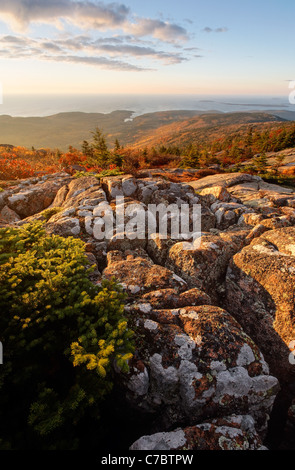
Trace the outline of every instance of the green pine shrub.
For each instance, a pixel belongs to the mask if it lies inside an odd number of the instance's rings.
[[[62,207],[51,207],[46,209],[40,214],[44,217],[45,221],[49,221],[52,216],[57,214],[63,210]]]
[[[94,173],[85,171],[77,171],[75,172],[74,177],[78,179],[79,178],[87,176],[93,176],[99,180],[104,177],[119,176],[124,174],[123,172],[116,168],[114,169],[107,169],[103,170],[98,173]]]
[[[0,228],[0,339],[3,344],[3,363],[0,367],[0,444],[9,445],[14,449],[31,448],[73,449],[79,446],[78,432],[80,424],[89,416],[93,419],[98,419],[103,400],[112,389],[114,362],[123,372],[128,370],[128,362],[133,352],[132,333],[124,316],[124,295],[115,281],[104,281],[101,286],[95,285],[89,280],[88,262],[82,241],[70,237],[48,236],[42,226],[39,222],[19,228]]]

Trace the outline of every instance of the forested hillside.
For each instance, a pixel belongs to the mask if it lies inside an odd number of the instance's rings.
[[[203,141],[213,137],[217,138],[236,131],[252,123],[256,125],[268,123],[272,127],[280,123],[288,122],[284,118],[264,112],[246,113],[226,113],[210,112],[205,114],[198,111],[171,111],[150,113],[134,117],[132,111],[116,111],[109,114],[87,113],[76,112],[72,113],[65,113],[44,117],[22,117],[0,116],[0,143],[26,147],[59,149],[65,152],[70,145],[80,150],[84,140],[91,139],[91,131],[98,127],[106,137],[107,144],[112,148],[117,138],[121,145],[139,148],[146,146],[171,145],[187,145],[197,140]]]

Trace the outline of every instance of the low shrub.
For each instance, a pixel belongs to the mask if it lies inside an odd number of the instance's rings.
[[[52,216],[57,214],[63,210],[62,207],[52,207],[44,210],[41,214],[47,222],[48,221],[49,221]]]
[[[114,362],[123,372],[128,370],[128,362],[133,352],[132,335],[124,315],[124,295],[115,281],[105,281],[99,286],[92,283],[89,278],[88,260],[84,251],[84,243],[80,240],[47,235],[40,222],[18,228],[0,228],[0,339],[3,344],[4,358],[0,371],[0,447],[16,449],[71,449],[79,447],[79,435],[88,431],[83,426],[88,419],[99,419],[102,401],[112,389]]]

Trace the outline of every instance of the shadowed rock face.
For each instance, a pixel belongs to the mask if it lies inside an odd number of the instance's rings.
[[[272,372],[278,377],[286,381],[292,380],[290,374],[295,381],[294,368],[289,361],[289,344],[295,337],[295,227],[289,227],[266,232],[234,256],[230,263],[227,273],[226,287],[227,291],[227,307],[247,332],[258,344],[271,367]]]
[[[59,190],[67,184],[71,179],[67,173],[59,173],[52,175],[47,175],[40,178],[32,178],[25,181],[0,193],[0,210],[2,222],[12,223],[16,222],[20,219],[24,219],[35,214],[39,213],[50,206]],[[14,213],[14,220],[10,219]]]
[[[260,178],[242,174],[215,175],[185,184],[172,183],[158,176],[138,178],[126,175],[98,180],[92,176],[77,179],[64,173],[27,181],[0,193],[0,224],[18,226],[36,220],[43,220],[48,233],[82,238],[90,265],[96,266],[91,280],[98,285],[103,278],[116,277],[127,295],[125,310],[131,326],[135,332],[136,349],[128,375],[115,371],[119,386],[132,408],[154,417],[153,426],[146,429],[145,436],[130,444],[132,449],[174,450],[185,449],[211,450],[228,449],[262,449],[269,420],[279,388],[294,382],[294,367],[289,360],[289,342],[295,339],[294,317],[295,253],[295,195],[291,190],[264,183]],[[102,203],[114,207],[116,196],[124,196],[125,223],[132,218],[127,209],[135,202],[146,211],[147,204],[200,204],[202,209],[202,237],[200,247],[187,251],[180,240],[163,240],[155,234],[149,239],[121,239],[118,232],[109,240],[98,240],[94,234],[101,215],[97,206]],[[293,426],[293,406],[289,410],[289,428]]]

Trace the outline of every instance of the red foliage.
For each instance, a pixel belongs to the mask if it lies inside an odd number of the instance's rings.
[[[24,160],[20,159],[9,159],[0,157],[0,179],[5,180],[13,180],[17,179],[28,178],[34,176],[35,172],[34,168],[28,163]]]
[[[281,173],[286,176],[295,176],[295,167],[290,167],[292,168],[287,168],[282,170]]]
[[[87,157],[83,154],[80,152],[76,151],[74,152],[70,152],[63,154],[59,161],[60,164],[66,166],[76,165],[80,165],[85,163],[87,159]]]
[[[39,155],[38,151],[33,151],[20,147],[16,147],[10,151],[4,148],[0,148],[0,180],[7,180],[5,181],[23,179],[32,177],[36,175],[53,173],[59,170],[58,164],[52,161],[47,161],[47,165],[44,165],[44,159]]]

